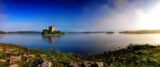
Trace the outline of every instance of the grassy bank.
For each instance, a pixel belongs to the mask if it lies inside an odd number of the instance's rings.
[[[130,45],[125,49],[121,49],[116,51],[110,52],[104,52],[103,54],[87,56],[82,55],[78,55],[67,53],[63,53],[55,51],[43,51],[30,49],[23,47],[10,44],[0,44],[0,66],[6,67],[11,66],[27,67],[35,67],[43,65],[46,65],[56,67],[84,67],[88,66],[99,67],[135,67],[145,67],[160,66],[160,46],[154,46],[146,44],[147,45]]]

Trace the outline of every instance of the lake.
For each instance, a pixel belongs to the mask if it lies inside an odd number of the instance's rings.
[[[60,51],[70,53],[87,54],[99,54],[104,52],[105,51],[112,51],[116,50],[120,48],[124,48],[128,46],[130,44],[151,44],[155,45],[160,44],[160,34],[117,34],[119,33],[115,34],[97,33],[93,33],[88,34],[67,34],[63,35],[47,36],[42,36],[39,34],[12,34],[0,35],[0,43],[8,43],[20,45],[30,48],[37,49],[51,49]]]

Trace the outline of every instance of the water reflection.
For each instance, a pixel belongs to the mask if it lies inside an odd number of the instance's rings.
[[[43,39],[48,41],[50,44],[54,44],[54,42],[56,39],[61,37],[65,35],[63,34],[57,34],[53,35],[46,35],[42,36]]]
[[[63,52],[67,52],[83,54],[100,54],[104,52],[110,51],[114,51],[115,50],[119,48],[117,47],[123,48],[127,47],[130,44],[160,44],[160,34],[134,34],[136,35],[117,34],[109,35],[105,33],[103,34],[98,33],[96,34],[73,34],[57,35],[47,36],[43,36],[39,34],[34,35],[36,34],[21,35],[17,34],[11,35],[0,35],[0,43],[10,43],[18,45],[20,45],[24,46],[28,48],[39,49],[52,49],[57,50]]]

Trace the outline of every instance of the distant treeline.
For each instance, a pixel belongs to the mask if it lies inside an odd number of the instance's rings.
[[[65,33],[69,33],[73,34],[72,33],[74,34],[83,33],[81,34],[85,33],[83,34],[90,33],[107,33],[105,32],[92,32],[86,31],[88,32],[67,32]]]
[[[7,32],[1,31],[0,30],[0,34],[5,34]]]
[[[115,33],[111,31],[107,32],[99,31],[92,32],[89,31],[85,32],[67,32],[65,33],[72,34],[83,34],[96,33],[105,33],[109,34],[113,34]]]
[[[149,34],[156,33],[160,33],[160,30],[139,30],[137,31],[126,31],[120,32],[118,33],[127,34]]]
[[[0,31],[0,34],[39,34],[43,33],[44,34],[46,32],[42,31],[44,32],[34,31],[18,31],[10,32]],[[66,32],[64,33],[71,34],[83,34],[96,33],[101,33],[114,34],[116,32],[108,31],[109,32],[101,31],[94,31],[96,32],[92,31],[94,32],[90,31],[85,31],[87,32]],[[55,32],[52,33],[63,33],[65,32],[57,31]],[[48,33],[48,32],[47,31],[47,33]]]
[[[9,32],[0,31],[0,34],[40,34],[42,32],[34,31],[21,31]]]

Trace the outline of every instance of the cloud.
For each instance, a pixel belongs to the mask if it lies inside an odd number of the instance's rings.
[[[104,11],[104,10],[107,11],[106,14],[106,16],[101,19],[100,19],[97,21],[96,22],[94,25],[97,25],[94,27],[96,27],[100,30],[135,30],[139,29],[138,21],[136,20],[138,20],[146,14],[146,12],[150,9],[148,9],[152,4],[156,2],[156,0],[151,2],[150,1],[151,0],[148,0],[149,2],[146,2],[147,0],[132,0],[134,1],[128,0],[114,0],[113,3],[114,8],[108,8],[110,6],[106,5],[101,6],[101,10]],[[104,8],[105,6],[106,8]]]

